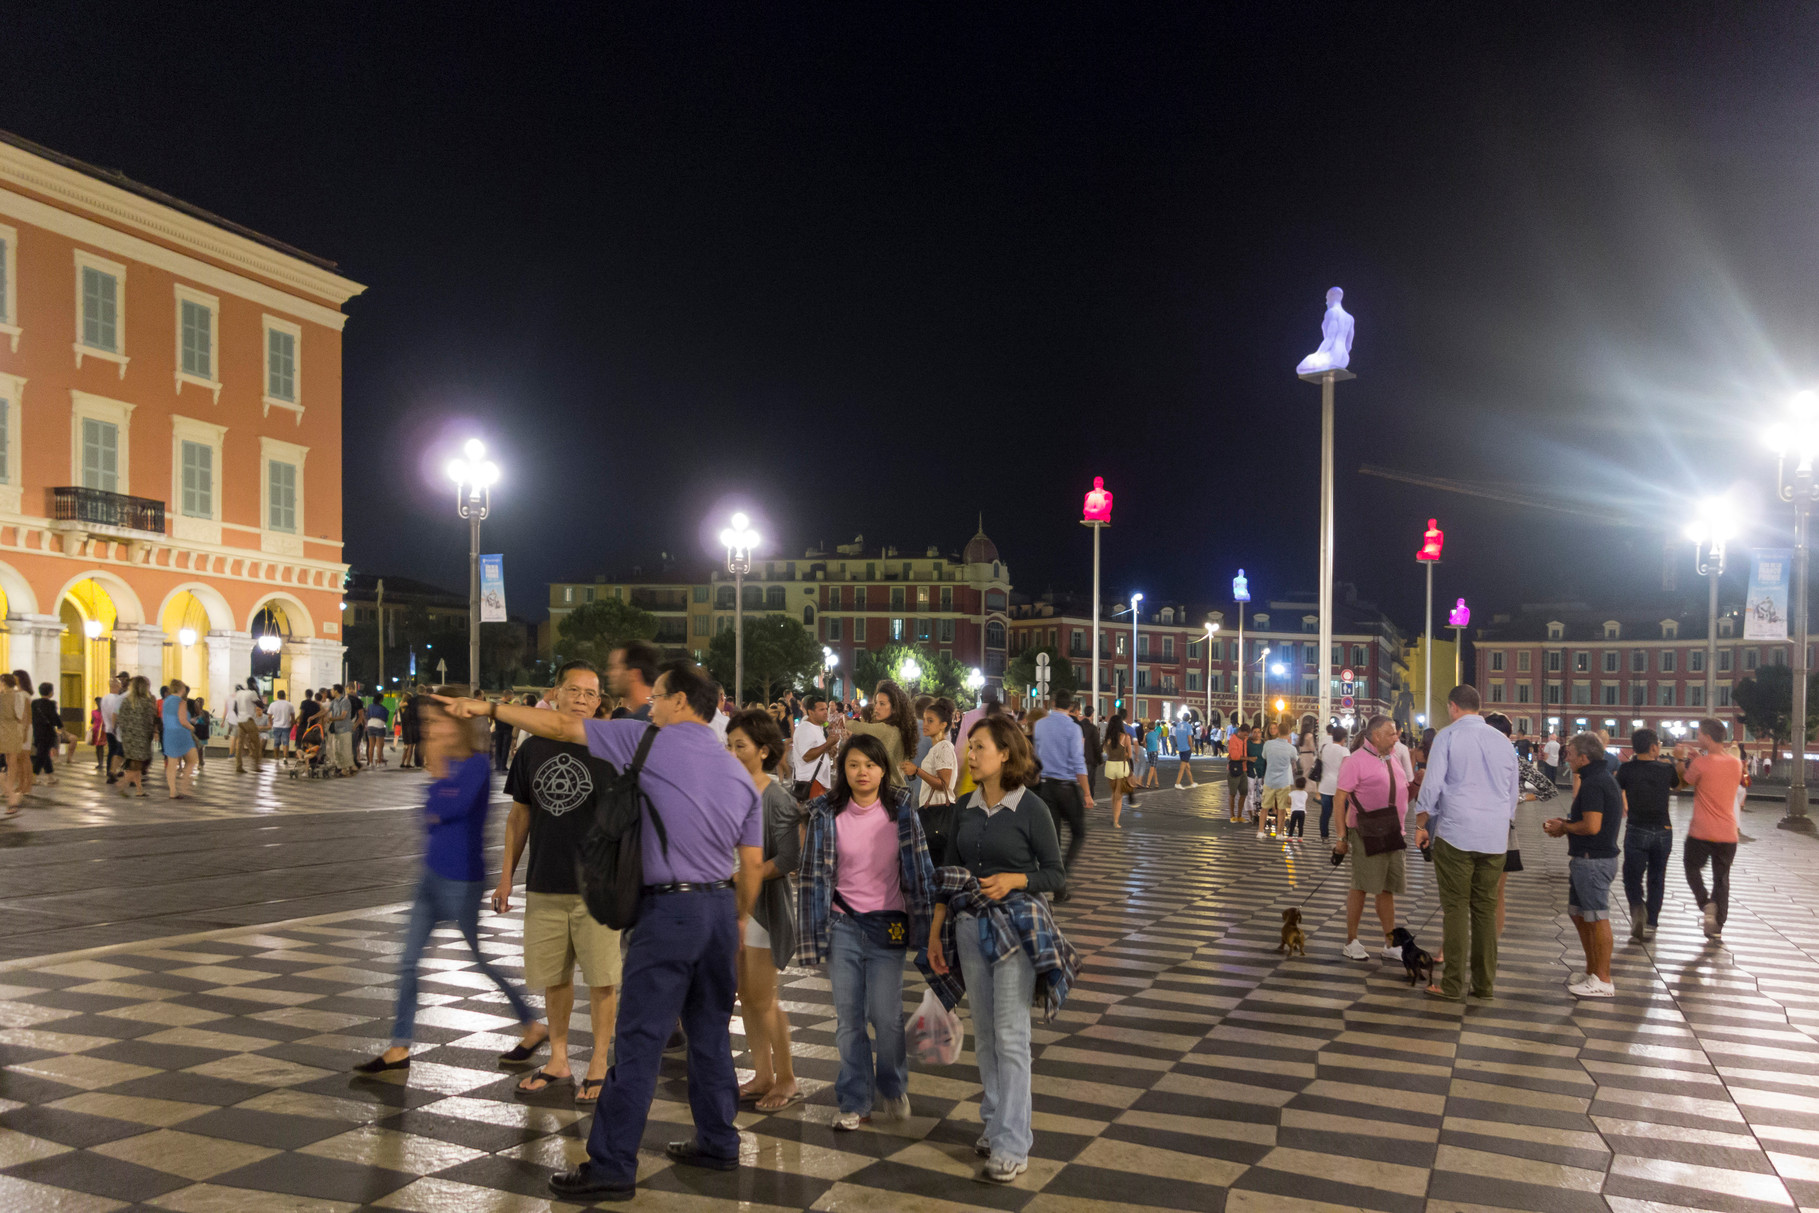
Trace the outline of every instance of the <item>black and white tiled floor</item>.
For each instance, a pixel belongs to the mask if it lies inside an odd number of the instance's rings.
[[[1006,1209],[1048,1213],[1137,1208],[1273,1211],[1788,1209],[1819,1206],[1819,843],[1773,830],[1778,806],[1748,812],[1731,921],[1722,947],[1705,944],[1674,858],[1661,934],[1651,946],[1628,945],[1618,910],[1617,1000],[1575,1004],[1562,987],[1579,957],[1565,905],[1564,845],[1541,837],[1532,805],[1522,818],[1526,872],[1514,877],[1496,1001],[1459,1006],[1423,998],[1391,963],[1340,959],[1345,870],[1334,871],[1317,839],[1284,845],[1227,824],[1214,791],[1154,794],[1114,832],[1102,806],[1062,922],[1088,961],[1061,1019],[1037,1029],[1035,1153],[1029,1174],[1008,1189],[974,1183],[979,1088],[970,1050],[953,1067],[912,1072],[913,1120],[849,1135],[832,1133],[833,1019],[823,975],[792,970],[784,993],[809,1102],[775,1116],[742,1113],[746,1167],[730,1175],[671,1168],[660,1143],[688,1134],[682,1061],[668,1059],[644,1154],[639,1207],[655,1209]],[[0,1210],[42,1210],[524,1210],[553,1208],[544,1177],[579,1158],[588,1122],[562,1090],[521,1103],[494,1055],[511,1043],[509,1015],[449,931],[426,963],[420,1051],[407,1080],[357,1080],[347,1072],[386,1037],[403,915],[395,906],[5,966],[0,990]],[[1440,937],[1430,871],[1416,859],[1399,913],[1431,949]],[[1287,960],[1275,953],[1282,907],[1304,906],[1310,955]],[[519,923],[514,915],[485,920],[486,950],[515,965]],[[906,1012],[922,993],[908,979]]]

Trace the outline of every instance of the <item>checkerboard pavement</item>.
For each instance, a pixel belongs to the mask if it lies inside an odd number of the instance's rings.
[[[979,1087],[970,1049],[952,1067],[911,1070],[912,1120],[844,1135],[831,1132],[835,1029],[828,986],[820,972],[790,971],[782,992],[809,1101],[774,1116],[742,1111],[743,1168],[720,1174],[670,1166],[660,1144],[689,1134],[683,1059],[667,1058],[641,1162],[639,1207],[658,1209],[998,1209],[1061,1213],[1101,1209],[1654,1211],[1819,1208],[1819,864],[1819,843],[1774,831],[1778,806],[1748,813],[1724,945],[1707,946],[1674,862],[1660,935],[1651,946],[1630,945],[1619,906],[1615,1000],[1575,1003],[1563,990],[1578,944],[1565,914],[1565,845],[1542,837],[1531,805],[1520,819],[1526,871],[1513,878],[1496,1000],[1459,1005],[1424,998],[1391,962],[1341,959],[1346,870],[1333,870],[1318,839],[1280,844],[1225,822],[1217,790],[1152,795],[1114,832],[1101,809],[1061,922],[1087,958],[1083,976],[1057,1022],[1035,1028],[1035,1148],[1029,1173],[1008,1188],[975,1183]],[[9,966],[0,976],[0,1209],[49,1210],[552,1209],[545,1176],[580,1159],[589,1120],[563,1088],[521,1101],[495,1055],[514,1041],[509,1013],[449,930],[426,959],[418,1053],[407,1078],[357,1079],[348,1069],[384,1044],[405,913],[397,906]],[[1440,936],[1430,868],[1412,856],[1400,915],[1432,950]],[[1282,907],[1302,906],[1310,955],[1287,960],[1276,953]],[[512,966],[521,923],[507,915],[484,920],[484,950]],[[906,1013],[923,992],[913,976],[905,985]]]

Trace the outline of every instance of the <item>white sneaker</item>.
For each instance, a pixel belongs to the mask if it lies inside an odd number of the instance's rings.
[[[973,1148],[976,1155],[983,1158],[989,1158],[991,1155],[991,1149],[989,1137],[982,1134],[976,1141]]]
[[[1012,1161],[994,1158],[981,1170],[980,1177],[984,1181],[1002,1184],[1008,1184],[1028,1170],[1028,1160]]]
[[[1582,984],[1586,981],[1588,974],[1584,971],[1577,971],[1569,978],[1568,985],[1569,988]]]
[[[1257,840],[1264,840],[1266,837],[1265,831],[1259,830],[1256,836]]]
[[[1342,950],[1342,954],[1345,958],[1357,961],[1366,961],[1369,957],[1367,951],[1358,939],[1353,939],[1347,943]]]
[[[861,1116],[857,1113],[841,1113],[834,1121],[832,1126],[835,1131],[857,1131],[861,1126]]]
[[[911,1115],[910,1102],[907,1093],[894,1099],[881,1099],[875,1104],[872,1115],[873,1121],[907,1121]]]
[[[1717,913],[1718,908],[1715,901],[1708,901],[1703,908],[1703,931],[1707,937],[1716,937],[1719,932]]]
[[[1568,992],[1578,998],[1607,998],[1614,997],[1615,989],[1613,984],[1588,975],[1585,981],[1569,986]]]
[[[1403,960],[1402,948],[1389,945],[1385,945],[1381,950],[1380,955],[1382,959],[1399,963]]]

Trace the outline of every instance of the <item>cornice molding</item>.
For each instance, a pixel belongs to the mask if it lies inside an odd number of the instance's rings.
[[[367,288],[359,283],[202,220],[5,143],[0,143],[0,181],[55,200],[61,205],[86,211],[122,228],[174,244],[239,271],[264,278],[338,307]]]

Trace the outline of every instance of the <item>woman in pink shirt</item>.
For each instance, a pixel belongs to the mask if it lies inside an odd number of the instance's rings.
[[[885,744],[875,736],[857,733],[846,741],[837,764],[833,790],[809,804],[800,886],[801,962],[812,965],[826,958],[836,1009],[836,1042],[842,1061],[835,1086],[839,1109],[835,1130],[852,1131],[871,1118],[902,1120],[910,1116],[902,986],[905,955],[926,947],[932,913],[933,867],[920,821]]]

